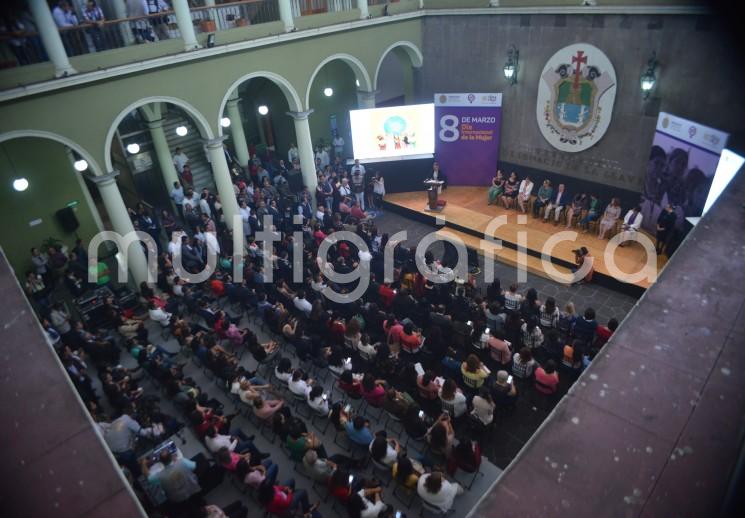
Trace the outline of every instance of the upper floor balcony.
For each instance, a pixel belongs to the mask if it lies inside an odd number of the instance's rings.
[[[98,79],[148,63],[150,67],[205,57],[187,53],[200,49],[213,48],[225,52],[312,36],[370,24],[383,23],[430,14],[459,14],[543,12],[574,12],[586,14],[625,10],[663,9],[702,5],[700,0],[347,0],[70,0],[9,0],[0,7],[0,90],[5,100],[78,82],[83,75]]]

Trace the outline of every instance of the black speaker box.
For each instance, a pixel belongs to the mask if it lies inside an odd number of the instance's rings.
[[[66,207],[61,209],[56,212],[56,217],[60,225],[66,232],[70,233],[76,231],[79,227],[79,223],[75,214],[71,207]]]

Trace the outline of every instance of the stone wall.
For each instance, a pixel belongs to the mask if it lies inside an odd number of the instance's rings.
[[[431,101],[434,92],[494,91],[503,93],[503,115],[500,160],[504,169],[537,170],[557,179],[567,176],[625,190],[627,195],[641,191],[658,112],[665,111],[731,133],[730,145],[745,141],[745,98],[742,94],[743,72],[740,66],[743,61],[735,43],[714,16],[580,15],[501,15],[497,16],[431,16],[423,19],[423,40],[424,66],[415,74],[418,101]],[[609,58],[615,69],[618,83],[612,121],[604,137],[593,147],[577,154],[557,151],[541,135],[536,119],[536,100],[540,75],[548,59],[560,48],[576,42],[586,42],[600,48]],[[658,58],[658,86],[646,102],[643,98],[638,81],[653,50]],[[513,43],[520,51],[520,67],[517,85],[508,85],[502,74],[508,48]]]

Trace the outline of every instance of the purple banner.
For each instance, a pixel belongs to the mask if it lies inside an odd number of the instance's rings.
[[[449,185],[488,186],[495,174],[498,160],[501,122],[501,93],[458,93],[456,94],[435,94],[435,156],[443,172],[447,176]]]

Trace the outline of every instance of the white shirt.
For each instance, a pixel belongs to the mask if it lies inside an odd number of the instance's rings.
[[[239,213],[243,222],[247,222],[250,216],[251,212],[250,207],[246,206],[247,207],[240,207],[239,209]]]
[[[347,184],[345,185],[341,185],[339,188],[339,192],[342,197],[349,196],[351,195],[351,190],[350,186]]]
[[[360,173],[364,176],[366,171],[364,165],[360,164],[358,165],[353,165],[350,169],[350,176],[353,174],[356,169],[359,169]]]
[[[444,405],[452,406],[455,415],[452,417],[458,418],[465,414],[467,410],[467,401],[465,396],[461,391],[456,391],[453,399],[449,401],[442,400]],[[442,394],[442,390],[440,388],[440,398]]]
[[[194,195],[193,194],[191,198],[187,197],[186,196],[183,200],[183,206],[186,207],[187,205],[192,207],[192,209],[198,211],[199,205],[199,199]]]
[[[337,136],[337,137],[333,139],[333,145],[337,153],[341,152],[345,143],[344,139],[339,136]]]
[[[385,195],[385,189],[384,180],[381,176],[381,178],[374,180],[373,190],[375,194],[381,195]]]
[[[310,392],[310,388],[306,382],[306,381],[301,379],[296,381],[291,379],[288,383],[288,387],[291,392],[296,395],[302,395],[306,396]]]
[[[54,20],[58,27],[67,27],[74,26],[78,25],[77,17],[72,9],[68,12],[65,12],[60,6],[56,6],[52,11],[52,15]]]
[[[173,163],[180,174],[183,170],[183,167],[189,162],[189,158],[185,153],[181,152],[173,155]]]
[[[217,434],[214,438],[209,437],[205,437],[205,443],[207,448],[210,452],[215,453],[223,447],[229,448],[227,449],[232,452],[235,448],[238,442],[237,440],[232,440],[230,436],[226,435]]]
[[[288,384],[291,379],[292,374],[288,373],[280,372],[275,368],[275,377],[281,381],[282,381]]]
[[[627,230],[631,230],[635,231],[639,229],[642,223],[643,217],[641,212],[638,212],[634,218],[633,215],[633,210],[629,210],[624,218],[624,225],[628,226]],[[633,216],[633,222],[631,220]]]
[[[391,446],[390,442],[387,442],[386,454],[384,456],[379,462],[388,466],[391,466],[396,462],[398,455],[395,449]],[[369,451],[372,452],[372,446],[374,441],[369,444]]]
[[[158,307],[154,308],[156,309],[149,310],[149,316],[151,320],[158,322],[163,326],[167,325],[171,317],[171,314],[166,312],[162,309]]]
[[[312,309],[312,304],[304,298],[302,299],[295,297],[293,302],[295,307],[299,310],[305,312],[306,316],[309,315]]]
[[[442,485],[440,491],[434,494],[427,491],[425,487],[425,482],[432,474],[425,474],[419,478],[417,485],[417,492],[420,498],[430,504],[440,508],[444,513],[452,508],[455,497],[458,493],[459,485],[450,483],[450,482],[442,478]]]
[[[181,187],[176,188],[174,187],[171,191],[170,196],[173,201],[178,205],[182,205],[184,200],[184,192],[183,187],[179,186]]]
[[[199,200],[199,207],[200,211],[204,214],[207,214],[210,218],[212,217],[211,210],[207,201],[205,198],[203,198]]]
[[[288,161],[290,165],[292,164],[294,160],[299,158],[299,155],[297,147],[293,147],[288,150]]]
[[[363,510],[360,511],[360,518],[376,518],[383,511],[388,507],[381,499],[376,502],[374,502],[366,497],[364,489],[363,489],[358,492],[358,494],[362,499],[366,506]]]
[[[329,407],[328,400],[321,397],[313,399],[308,398],[308,404],[310,408],[319,414],[329,414]]]
[[[528,180],[522,180],[519,187],[519,194],[524,198],[525,198],[529,197],[533,188],[533,182],[529,182]]]
[[[219,256],[221,249],[218,241],[214,232],[205,232],[204,235],[205,239],[205,243],[207,247],[208,253],[212,253],[216,256]]]

